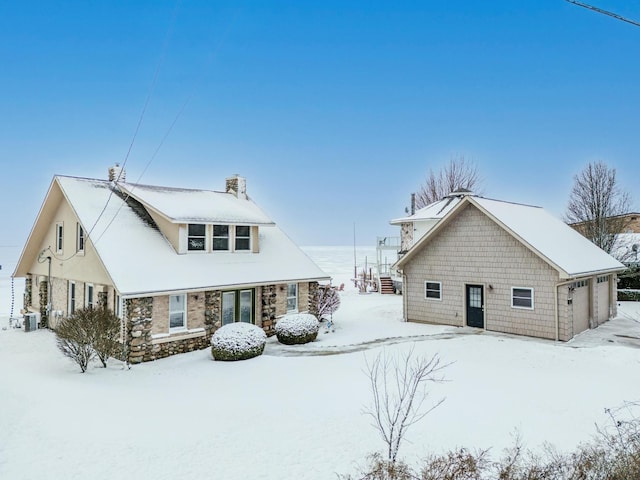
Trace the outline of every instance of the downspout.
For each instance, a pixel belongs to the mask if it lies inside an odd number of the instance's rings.
[[[52,307],[52,302],[51,279],[51,260],[52,260],[51,256],[47,256],[48,264],[47,296],[48,298],[47,305],[47,325],[50,325],[50,319]]]
[[[569,280],[557,283],[554,290],[554,295],[555,303],[554,301],[555,319],[555,341],[558,342],[559,340],[559,323],[558,292],[558,287],[569,284],[574,282],[573,278],[572,280]]]
[[[407,287],[407,280],[406,276],[403,271],[402,278],[402,285],[403,307],[403,318],[404,322],[408,322],[407,307],[408,299],[406,287]]]

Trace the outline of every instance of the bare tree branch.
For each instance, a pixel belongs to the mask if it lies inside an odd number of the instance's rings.
[[[482,180],[475,164],[466,160],[463,155],[458,157],[450,159],[449,163],[437,172],[430,170],[425,182],[421,185],[416,193],[416,208],[420,209],[436,201],[440,200],[447,195],[459,189],[464,189],[480,193],[478,190],[481,186]]]
[[[444,380],[441,374],[443,369],[449,364],[442,364],[437,353],[428,359],[415,356],[412,348],[408,353],[399,357],[390,357],[384,349],[370,362],[365,356],[366,366],[366,373],[368,377],[372,394],[372,404],[363,411],[373,419],[373,425],[378,431],[387,447],[387,458],[390,463],[395,463],[399,448],[406,434],[407,429],[422,419],[445,400],[441,399],[426,408],[425,403],[429,395],[427,384],[431,382],[440,382]]]
[[[624,231],[628,224],[628,219],[623,216],[631,210],[631,200],[629,194],[621,189],[616,179],[616,170],[601,162],[590,163],[578,174],[574,178],[574,183],[565,215],[565,221],[573,225],[576,230],[608,253],[611,253],[616,243],[617,236]]]

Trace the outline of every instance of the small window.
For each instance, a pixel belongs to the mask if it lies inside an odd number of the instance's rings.
[[[229,250],[229,229],[228,225],[213,225],[213,251],[224,251]]]
[[[90,284],[86,284],[85,293],[85,306],[90,309],[94,307],[94,286]]]
[[[81,225],[78,222],[77,227],[77,252],[84,252],[84,248],[85,240],[84,231]]]
[[[441,282],[425,281],[425,299],[432,299],[441,300]]]
[[[68,310],[68,314],[70,315],[74,313],[76,309],[76,286],[75,282],[71,281],[69,281],[69,287]]]
[[[533,289],[524,287],[512,287],[512,308],[518,308],[533,309]]]
[[[188,224],[188,251],[204,251],[206,246],[206,225],[202,224]]]
[[[287,313],[294,312],[298,312],[298,305],[297,284],[293,283],[287,285]]]
[[[169,324],[170,330],[186,329],[186,297],[185,293],[180,295],[170,295],[169,306]]]
[[[608,282],[608,276],[601,276],[597,278],[597,283],[604,283]]]
[[[236,234],[235,239],[235,250],[250,250],[250,226],[236,226],[235,231]]]
[[[61,223],[57,223],[56,226],[56,251],[59,253],[63,251],[63,224]]]

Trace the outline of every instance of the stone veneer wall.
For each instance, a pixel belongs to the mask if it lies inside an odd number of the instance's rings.
[[[139,298],[127,299],[125,303],[127,315],[127,332],[128,356],[129,362],[134,364],[146,361],[149,355],[148,352],[151,346],[151,335],[153,308],[153,297],[143,297]]]
[[[308,309],[309,313],[317,317],[318,313],[316,299],[318,293],[319,287],[318,282],[309,282],[308,287],[308,296],[307,294]]]
[[[410,249],[413,244],[413,223],[411,222],[401,223],[401,246],[400,248],[401,252],[405,252]]]
[[[267,285],[262,287],[261,288],[261,320],[262,328],[269,337],[275,333],[276,308],[277,298],[277,285]],[[285,300],[286,302],[286,295]]]
[[[48,296],[48,281],[41,281],[39,288],[39,301],[40,307],[41,321],[40,326],[45,329],[48,325],[48,316],[47,312]]]
[[[33,284],[32,277],[28,276],[25,280],[25,288],[23,300],[23,311],[27,311],[32,304],[32,292]]]

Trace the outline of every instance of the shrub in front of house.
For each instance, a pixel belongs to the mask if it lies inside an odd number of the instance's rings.
[[[276,335],[279,342],[287,345],[302,344],[310,342],[316,339],[319,328],[319,323],[316,317],[310,314],[288,314],[283,317],[276,323],[275,330]]]
[[[211,339],[211,350],[214,360],[230,361],[243,360],[252,358],[261,355],[263,352],[267,338],[265,333],[260,327],[246,323],[239,322],[225,325],[218,329],[213,335]]]

